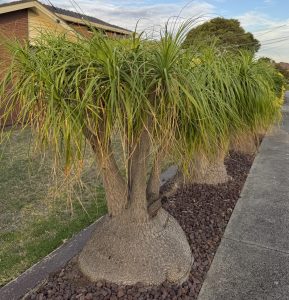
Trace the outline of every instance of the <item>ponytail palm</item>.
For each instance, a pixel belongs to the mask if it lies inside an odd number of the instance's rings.
[[[40,144],[54,150],[56,158],[64,156],[67,177],[83,156],[86,144],[89,143],[94,152],[105,190],[109,215],[99,224],[93,237],[81,253],[79,260],[80,269],[92,280],[105,279],[113,282],[129,284],[140,282],[148,284],[157,284],[167,280],[174,282],[180,282],[188,276],[192,262],[191,252],[184,233],[173,217],[163,210],[154,205],[159,196],[160,166],[167,153],[173,153],[179,159],[188,157],[195,148],[201,153],[213,153],[218,150],[218,141],[222,142],[223,136],[216,125],[223,121],[214,111],[215,107],[209,102],[213,99],[206,95],[206,88],[202,87],[194,70],[190,50],[182,50],[183,28],[175,36],[166,31],[160,41],[147,41],[134,37],[129,40],[110,40],[96,33],[91,39],[80,38],[71,42],[66,36],[59,36],[43,34],[34,42],[34,46],[14,44],[9,46],[13,57],[12,66],[1,84],[1,103],[5,103],[4,122],[11,111],[17,107],[19,111],[19,121],[24,127],[31,126]],[[123,152],[123,166],[118,166],[111,144],[115,135],[121,140]]]
[[[276,75],[276,72],[273,67],[265,62],[255,60],[252,54],[248,52],[240,52],[240,55],[236,58],[232,59],[236,81],[237,84],[233,88],[235,95],[238,107],[237,107],[239,115],[242,121],[240,128],[233,133],[232,140],[234,148],[240,151],[248,153],[256,151],[256,145],[259,133],[264,133],[273,123],[281,117],[281,109],[282,100],[276,91],[274,79]]]
[[[214,151],[210,154],[193,147],[192,152],[188,179],[192,182],[211,184],[224,183],[229,179],[224,163],[224,159],[229,150],[229,142],[238,143],[238,150],[242,147],[249,145],[253,137],[257,136],[261,132],[269,127],[280,116],[280,99],[277,98],[274,86],[275,71],[270,65],[254,60],[253,55],[248,52],[241,52],[237,55],[219,51],[213,46],[195,51],[193,61],[195,65],[193,72],[197,78],[198,83],[194,85],[202,87],[200,94],[204,97],[209,97],[205,102],[210,104],[210,118],[214,121],[213,125],[214,131],[206,129],[210,134],[207,138],[207,143],[211,144]],[[196,89],[193,93],[197,93]],[[207,126],[211,124],[206,123]]]
[[[208,103],[210,113],[204,121],[205,131],[210,133],[206,138],[206,143],[211,146],[212,151],[206,152],[200,147],[191,147],[190,163],[184,163],[190,166],[188,172],[188,181],[191,182],[214,184],[226,182],[229,178],[224,165],[224,158],[228,151],[229,142],[231,133],[237,130],[241,125],[241,120],[238,113],[238,108],[232,87],[235,83],[232,75],[233,71],[230,62],[226,54],[220,52],[213,46],[193,52],[193,58],[194,66],[193,71],[195,78],[194,86],[200,87],[194,90],[194,94],[198,93],[197,98],[205,98],[205,103]],[[189,137],[201,140],[195,137]]]

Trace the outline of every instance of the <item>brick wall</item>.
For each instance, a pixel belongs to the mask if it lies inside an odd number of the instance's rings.
[[[12,12],[0,15],[0,32],[1,36],[4,36],[4,41],[5,38],[12,39],[16,39],[22,41],[28,39],[28,10],[19,10],[21,11]],[[10,56],[5,48],[0,41],[0,61],[4,63],[5,65],[9,65],[10,60]]]
[[[4,71],[9,65],[11,61],[11,57],[8,52],[6,48],[3,44],[6,38],[8,39],[17,40],[23,41],[28,39],[28,10],[22,10],[20,11],[12,12],[0,15],[0,62],[0,81]],[[14,111],[10,117],[8,123],[5,125],[12,125],[14,120],[15,120],[17,115],[17,111]],[[0,110],[0,117],[4,112]],[[1,98],[0,101],[4,101]]]

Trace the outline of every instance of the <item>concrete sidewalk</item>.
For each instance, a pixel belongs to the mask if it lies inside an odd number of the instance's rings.
[[[241,197],[238,201],[207,276],[197,300],[247,300],[256,299],[260,300],[279,299],[285,300],[289,299],[289,102],[289,96],[287,92],[283,113],[283,120],[279,128],[275,128],[264,139],[246,182],[242,192]]]

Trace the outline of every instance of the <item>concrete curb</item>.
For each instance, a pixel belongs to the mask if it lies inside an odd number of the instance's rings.
[[[286,91],[286,99],[283,109],[283,121],[271,131],[267,133],[262,142],[238,201],[226,229],[197,299],[202,300],[221,300],[268,299],[272,300],[289,299],[289,243],[288,239],[289,219],[289,197],[289,163],[289,93]]]
[[[91,235],[95,228],[97,224],[103,217],[102,217],[83,230],[68,241],[63,244],[51,253],[23,273],[17,278],[10,282],[0,289],[0,300],[14,300],[18,299],[22,297],[32,289],[40,283],[51,273],[56,271],[61,268],[71,259],[80,252],[84,245]]]
[[[27,270],[18,277],[10,282],[0,289],[0,300],[16,300],[23,297],[32,289],[43,282],[47,278],[49,274],[57,271],[66,265],[66,263],[80,252],[88,240],[99,222],[104,217],[101,217],[95,222],[70,239],[40,261]],[[177,173],[177,166],[173,165],[166,169],[161,175],[161,187]]]

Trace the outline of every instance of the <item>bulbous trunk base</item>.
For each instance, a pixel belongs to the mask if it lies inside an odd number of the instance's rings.
[[[160,209],[155,217],[147,222],[141,224],[131,221],[128,210],[125,214],[113,218],[105,217],[98,226],[91,239],[84,248],[79,257],[79,265],[82,272],[92,281],[104,280],[118,284],[131,285],[140,282],[145,285],[158,285],[166,281],[174,283],[181,283],[187,279],[190,272],[193,261],[192,253],[185,235],[182,229],[175,219],[164,210]]]
[[[227,173],[227,171],[223,160],[221,160],[221,161],[210,164],[207,165],[205,169],[194,172],[194,173],[193,177],[189,178],[189,182],[191,183],[204,184],[208,184],[212,185],[221,184],[225,183],[231,180],[231,178]]]
[[[245,135],[232,140],[230,145],[230,149],[237,152],[250,155],[254,155],[257,151],[259,146],[259,140],[256,136],[250,135]]]

